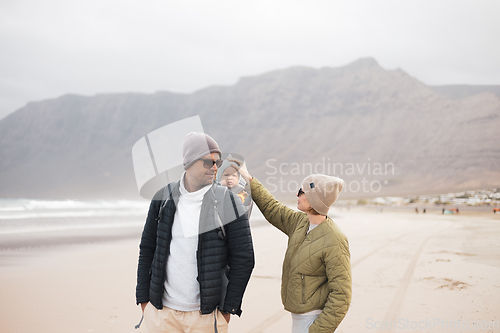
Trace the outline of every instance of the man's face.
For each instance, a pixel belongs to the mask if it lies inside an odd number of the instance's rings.
[[[239,181],[239,177],[238,173],[235,168],[229,167],[224,170],[224,171],[221,178],[221,184],[226,186],[229,188],[231,188],[237,185]]]
[[[221,159],[218,153],[212,153],[205,156],[201,159],[195,162],[186,172],[194,182],[194,186],[201,188],[205,186],[213,183],[215,175],[217,168],[216,164],[213,164],[209,161],[216,161]],[[209,169],[203,165],[212,164]]]

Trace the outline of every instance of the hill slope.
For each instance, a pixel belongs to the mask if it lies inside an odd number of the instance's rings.
[[[0,197],[93,198],[138,198],[131,157],[133,143],[153,130],[190,116],[200,115],[205,131],[217,140],[224,151],[240,153],[247,159],[250,171],[279,195],[290,197],[302,179],[314,170],[339,176],[345,179],[348,185],[344,197],[363,197],[435,192],[496,186],[500,185],[500,134],[500,98],[493,93],[485,92],[457,100],[453,100],[425,85],[401,70],[392,71],[381,68],[374,59],[365,58],[343,67],[314,69],[305,67],[295,67],[243,78],[233,86],[213,86],[188,95],[159,92],[152,94],[111,94],[89,97],[68,95],[55,99],[31,103],[0,121]]]

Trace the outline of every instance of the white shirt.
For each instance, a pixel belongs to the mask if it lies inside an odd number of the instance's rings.
[[[310,223],[307,233],[308,233],[312,230],[318,226],[320,225],[318,224],[314,224]]]
[[[175,214],[172,229],[172,238],[170,246],[170,253],[167,259],[166,271],[167,277],[164,283],[163,305],[175,310],[182,311],[195,311],[200,309],[200,295],[199,284],[197,280],[198,272],[196,255],[198,247],[198,231],[201,208],[204,196],[212,185],[208,185],[197,191],[193,192],[189,192],[185,189],[184,182],[184,173],[180,183],[180,195]]]

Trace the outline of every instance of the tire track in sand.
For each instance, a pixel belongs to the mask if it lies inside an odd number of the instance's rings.
[[[390,240],[376,248],[360,258],[356,260],[351,263],[351,269],[367,259],[368,258],[375,254],[379,251],[396,241],[399,240],[404,237],[410,235],[414,235],[417,233],[423,232],[428,230],[431,229],[435,228],[435,226],[432,226],[432,227],[416,231],[412,231],[401,235]]]
[[[376,253],[394,242],[406,236],[426,231],[430,229],[434,229],[435,225],[431,227],[417,231],[412,231],[401,235],[388,241],[380,246],[376,248],[372,251],[351,263],[351,269],[358,265],[365,260]],[[271,316],[267,318],[252,329],[245,333],[261,333],[271,326],[276,322],[286,315],[288,312],[282,309]],[[413,265],[410,276],[407,278],[408,269],[403,280],[408,279],[408,285],[406,285],[405,290],[406,290],[409,284],[409,281],[416,265],[416,262],[427,240],[437,233],[450,227],[447,227],[432,234],[421,244],[421,248],[419,248],[417,257],[412,258],[412,262],[410,263],[409,268]],[[393,309],[393,304],[395,301],[393,300],[389,309]],[[401,288],[401,284],[396,295],[398,297],[398,293]],[[384,330],[385,333],[390,333],[388,330]],[[386,318],[389,312],[389,310],[386,314]]]
[[[282,309],[262,322],[260,324],[249,331],[246,332],[248,333],[262,333],[268,328],[278,321],[288,313],[286,310]]]
[[[388,308],[383,320],[383,322],[391,323],[392,322],[397,322],[403,304],[414,273],[419,258],[427,242],[433,237],[437,234],[442,232],[447,229],[453,226],[451,224],[446,227],[439,230],[431,234],[423,240],[419,247],[413,256],[407,268],[400,284],[395,294],[391,303]],[[396,325],[389,325],[389,328],[379,329],[376,333],[392,333],[397,329]]]

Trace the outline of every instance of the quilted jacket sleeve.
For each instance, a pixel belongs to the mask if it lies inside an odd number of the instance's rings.
[[[298,222],[305,213],[298,212],[277,201],[269,191],[254,177],[251,182],[250,181],[252,198],[263,214],[267,221],[289,236],[292,234],[295,229],[297,220]]]
[[[225,229],[227,234],[228,254],[228,263],[230,267],[228,278],[229,282],[223,310],[230,313],[240,316],[242,311],[241,310],[242,299],[253,269],[255,264],[254,252],[249,222],[246,212],[239,216],[235,220],[225,225]],[[234,204],[234,210],[238,212],[245,212],[243,205],[239,198],[228,190],[227,197],[231,200],[225,203],[226,216],[230,216],[228,210],[232,210]]]
[[[334,243],[324,249],[325,253],[324,257],[328,282],[329,292],[327,300],[322,312],[310,327],[308,332],[315,333],[329,333],[335,331],[347,313],[351,301],[352,291],[351,269],[350,262],[350,256],[347,239],[336,239]]]
[[[143,230],[140,245],[140,249],[137,274],[136,297],[136,304],[149,302],[150,271],[156,247],[157,219],[162,197],[161,198],[162,189],[156,193],[151,202],[146,220],[145,226]]]

